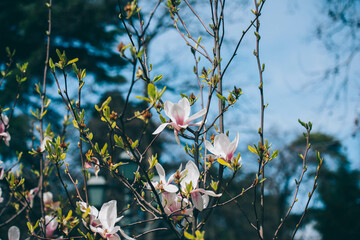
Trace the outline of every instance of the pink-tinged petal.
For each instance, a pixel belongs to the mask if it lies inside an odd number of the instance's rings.
[[[181,146],[180,140],[179,137],[178,132],[175,128],[174,131],[174,133],[175,139],[178,145]]]
[[[170,117],[171,113],[171,109],[173,106],[175,104],[169,101],[166,101],[164,104],[164,111],[167,116]]]
[[[203,200],[203,205],[204,209],[208,206],[209,200],[209,196],[208,195],[204,195],[202,196]]]
[[[205,145],[206,149],[215,155],[218,155],[219,154],[213,145],[207,140],[205,140]]]
[[[161,183],[162,181],[162,184],[166,183],[165,172],[164,168],[158,163],[155,166],[155,167],[160,178],[160,185]]]
[[[9,228],[8,233],[8,239],[11,240],[19,240],[20,238],[20,231],[18,227],[14,226],[13,226]]]
[[[169,123],[164,123],[160,125],[153,133],[153,135],[156,135],[163,131],[166,127],[167,125],[168,127]]]
[[[236,150],[238,146],[239,142],[239,134],[238,132],[234,140],[233,141],[232,143],[231,141],[231,149],[230,149],[233,154]]]
[[[125,239],[130,240],[135,240],[135,239],[127,235],[124,231],[124,229],[123,231],[120,227],[119,231],[120,233]]]
[[[170,110],[170,116],[169,116],[172,121],[178,125],[183,125],[185,121],[185,111],[182,107],[177,104],[174,104]]]
[[[229,148],[230,144],[231,144],[229,139],[226,135],[222,133],[222,134],[216,136],[214,140],[214,145],[215,147],[219,152],[226,153],[228,148]]]
[[[2,122],[0,120],[1,124],[3,122],[5,125],[8,125],[9,121],[8,117],[6,115],[2,114],[1,115]]]
[[[178,187],[174,185],[170,184],[168,185],[164,185],[163,188],[166,192],[172,193],[176,193],[178,191]]]
[[[44,193],[43,194],[43,201],[45,205],[48,205],[52,203],[53,201],[53,194],[50,192],[46,192]]]
[[[202,211],[204,207],[204,204],[203,199],[200,193],[198,192],[193,192],[195,193],[191,193],[191,198],[193,203],[195,207],[196,208],[200,211]]]
[[[185,124],[187,124],[192,121],[200,117],[201,117],[206,114],[206,109],[201,109],[201,110],[190,117],[186,120]]]
[[[200,121],[195,123],[189,124],[187,125],[192,126],[200,126],[203,122],[203,120]]]
[[[94,169],[95,171],[95,176],[98,177],[98,174],[100,170],[100,166],[99,165],[95,165]]]
[[[109,237],[107,237],[107,240],[121,240],[121,239],[118,234],[113,234]]]
[[[105,229],[111,229],[114,227],[116,219],[117,219],[117,202],[115,199],[104,204],[103,205],[100,210],[99,213],[99,217],[98,217],[101,223]]]
[[[45,217],[46,233],[46,237],[50,238],[51,237],[52,237],[54,233],[58,226],[57,218],[49,215],[46,215]]]
[[[86,169],[91,168],[93,167],[92,163],[86,162],[85,162],[84,166]]]
[[[214,197],[218,197],[222,196],[221,192],[220,194],[216,194],[216,193],[210,190],[207,190],[199,188],[199,189],[194,190],[197,192],[198,192]]]
[[[191,109],[190,104],[187,98],[181,98],[183,99],[179,100],[178,104],[184,111],[184,118],[187,119],[190,115]]]

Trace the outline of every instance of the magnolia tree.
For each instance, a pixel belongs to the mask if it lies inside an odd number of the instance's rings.
[[[265,0],[255,0],[249,24],[239,31],[240,36],[229,59],[223,59],[221,53],[225,32],[224,16],[227,6],[224,0],[205,1],[207,9],[201,8],[202,18],[198,12],[196,2],[174,0],[146,2],[147,6],[152,5],[153,9],[146,16],[137,0],[119,3],[119,22],[126,31],[127,39],[118,45],[119,57],[125,59],[131,67],[131,77],[122,110],[117,112],[110,108],[110,97],[99,106],[94,105],[99,117],[109,128],[103,136],[108,142],[100,146],[94,139],[93,130],[87,127],[88,118],[82,105],[82,90],[86,80],[86,71],[77,67],[78,59],[68,59],[65,52],[57,51],[57,59],[49,59],[49,47],[51,43],[51,23],[57,20],[51,18],[52,0],[46,3],[49,13],[47,36],[47,50],[42,83],[36,84],[35,89],[39,96],[40,108],[30,111],[37,121],[31,153],[40,168],[32,170],[33,178],[27,179],[21,166],[22,153],[17,153],[17,161],[13,166],[0,162],[0,177],[1,181],[0,196],[0,230],[8,232],[8,239],[19,239],[21,234],[32,239],[140,239],[155,233],[165,232],[169,238],[186,239],[206,239],[206,233],[203,229],[211,220],[210,215],[218,208],[236,203],[240,198],[252,194],[254,219],[249,219],[249,224],[254,230],[254,238],[263,239],[270,234],[276,239],[294,206],[307,167],[306,162],[310,144],[311,123],[298,122],[306,129],[304,135],[307,141],[304,152],[299,155],[302,162],[302,170],[296,180],[293,197],[284,216],[278,220],[278,226],[273,233],[264,233],[266,177],[266,169],[278,155],[265,138],[264,125],[265,114],[263,75],[265,67],[260,58],[260,19]],[[228,132],[224,119],[231,116],[231,110],[243,93],[239,85],[230,90],[223,87],[229,79],[225,74],[231,66],[244,38],[249,33],[255,33],[253,55],[258,67],[252,70],[258,73],[260,113],[259,141],[247,149],[256,156],[258,164],[257,171],[251,178],[248,186],[239,190],[236,195],[229,194],[227,190],[232,184],[244,162],[243,172],[249,171],[238,150],[239,145],[243,145],[239,132]],[[194,57],[193,80],[198,87],[191,92],[179,93],[177,99],[164,99],[166,84],[160,75],[151,74],[154,68],[148,55],[148,32],[159,8],[168,8],[167,21],[172,24]],[[107,181],[120,183],[131,196],[132,202],[122,209],[118,209],[117,198],[98,206],[92,206],[88,197],[88,179],[98,174],[108,176]],[[173,137],[179,146],[184,149],[185,157],[181,159],[177,170],[170,172],[152,150],[155,145],[160,144],[159,137],[167,128],[174,131]],[[51,106],[51,100],[46,93],[48,79],[53,79],[64,108],[63,130],[56,133],[49,124],[47,111]],[[12,106],[1,108],[0,143],[9,146],[13,140],[9,132],[16,104],[16,98]],[[305,208],[293,228],[292,240],[302,222],[316,187],[317,177],[323,160],[317,153],[318,162],[316,176],[305,203]],[[12,72],[14,51],[7,50],[9,61],[4,68],[0,85],[7,81]],[[18,92],[27,75],[27,64],[17,64]],[[184,8],[196,18],[196,32],[192,33],[182,12]],[[145,103],[140,111],[129,112],[131,100],[135,97]],[[126,177],[121,168],[130,163],[137,165],[132,178]],[[140,127],[130,131],[138,131],[136,139],[129,136],[129,123],[141,119]],[[119,152],[125,153],[130,159],[127,163],[115,160]],[[135,222],[130,222],[126,218],[127,210],[138,213]],[[77,147],[79,157],[68,153],[71,143]],[[144,96],[135,96],[133,88],[145,88]],[[36,187],[27,190],[27,182],[36,178]],[[78,136],[74,144],[67,135],[70,130]],[[26,227],[16,223],[20,215],[26,219]],[[158,122],[156,130],[150,130],[150,122]],[[144,135],[150,135],[151,140],[144,145]],[[73,173],[76,168],[81,168],[81,177]],[[71,95],[68,90],[76,87],[76,96]],[[56,181],[61,190],[51,187]],[[210,108],[218,111],[215,115],[209,113]],[[192,37],[203,32],[200,38]]]

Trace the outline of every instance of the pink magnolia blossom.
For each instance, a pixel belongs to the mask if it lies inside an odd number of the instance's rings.
[[[187,98],[183,98],[177,103],[173,103],[167,100],[164,104],[164,110],[166,115],[171,119],[171,123],[164,123],[159,126],[153,133],[154,134],[158,134],[164,130],[166,126],[170,125],[174,128],[174,132],[176,139],[177,143],[180,144],[178,133],[181,129],[185,129],[189,126],[200,125],[203,121],[196,123],[191,124],[189,123],[196,119],[203,116],[206,112],[206,109],[203,109],[191,116],[190,117],[191,109],[190,104]]]
[[[181,189],[186,194],[189,188],[192,201],[195,207],[200,211],[207,207],[209,200],[209,196],[215,197],[219,197],[223,194],[217,194],[214,192],[210,190],[206,190],[201,188],[198,188],[198,182],[200,175],[198,168],[194,162],[190,161],[186,164],[186,165],[185,169],[181,172],[182,179],[180,183]],[[201,195],[200,193],[204,194],[205,195]]]
[[[178,187],[175,185],[171,184],[171,183],[173,179],[173,175],[169,177],[169,178],[166,182],[166,176],[165,171],[162,166],[158,163],[155,166],[156,169],[159,176],[160,180],[159,182],[152,182],[153,186],[154,184],[155,189],[162,190],[166,192],[172,193],[176,193],[178,191]],[[147,188],[150,189],[150,187],[151,186],[147,185]]]
[[[86,203],[82,202],[79,202],[80,210],[84,212],[88,211],[89,207],[90,223],[90,229],[95,233],[99,233],[102,238],[106,238],[108,240],[120,240],[120,236],[116,233],[119,231],[122,236],[126,239],[131,240],[135,240],[129,236],[118,226],[114,225],[124,217],[117,218],[117,200],[113,200],[106,203],[104,203],[99,212],[95,207],[91,206],[87,207]]]
[[[58,224],[57,217],[52,216],[50,215],[46,215],[45,218],[46,233],[46,237],[49,238],[53,236],[58,226]]]
[[[4,168],[0,166],[0,179],[1,181],[4,177]],[[0,165],[3,163],[0,159]]]
[[[205,140],[205,145],[208,150],[216,156],[214,157],[220,158],[227,162],[230,162],[233,157],[239,143],[239,136],[238,132],[233,142],[230,142],[229,138],[224,134],[222,132],[222,134],[215,136],[214,142],[213,146],[209,141]]]
[[[8,121],[8,117],[3,114],[1,114],[0,121],[0,139],[2,139],[8,147],[10,142],[11,138],[10,134],[8,133],[6,128],[7,128],[9,120]]]
[[[91,157],[91,161],[93,162],[86,161],[84,165],[84,166],[86,169],[93,168],[93,166],[95,171],[94,172],[96,177],[98,177],[98,174],[100,170],[100,168],[99,164],[100,164],[99,160],[95,157]],[[94,166],[95,164],[95,168]]]
[[[57,210],[60,206],[60,202],[58,201],[59,202],[54,202],[53,199],[53,194],[50,192],[44,192],[43,195],[43,202],[45,206],[45,210],[54,209],[52,210]]]
[[[181,194],[164,192],[163,194],[162,192],[162,203],[164,210],[167,215],[184,215],[191,216],[193,212],[193,208],[188,200],[188,199],[182,197]]]
[[[38,193],[39,189],[38,187],[31,189],[27,195],[27,200],[29,203],[31,208],[33,206],[34,200],[35,195]]]

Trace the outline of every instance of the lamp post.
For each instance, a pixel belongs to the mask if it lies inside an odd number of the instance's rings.
[[[90,205],[92,205],[98,208],[98,207],[102,206],[103,202],[104,202],[106,187],[106,179],[102,176],[97,176],[99,177],[91,176],[87,183],[87,187]]]

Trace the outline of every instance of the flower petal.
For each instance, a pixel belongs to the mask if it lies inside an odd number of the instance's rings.
[[[166,183],[165,172],[164,168],[158,163],[155,165],[155,167],[160,178],[160,182],[164,183],[162,184]]]
[[[178,104],[184,111],[184,118],[187,119],[190,115],[191,109],[190,104],[187,98],[186,99],[185,97],[181,99],[178,103]]]
[[[196,208],[200,211],[202,211],[204,207],[204,204],[203,199],[200,193],[198,192],[193,192],[195,193],[191,193],[191,198],[193,203],[195,207]]]
[[[163,188],[166,192],[172,193],[176,193],[178,191],[178,187],[172,184],[167,184],[169,185],[164,185]]]
[[[187,124],[192,121],[206,114],[206,109],[201,109],[201,110],[190,117],[186,120],[185,124]]]
[[[171,101],[166,101],[164,104],[164,110],[165,114],[169,117],[171,116],[171,111],[170,111],[174,104],[175,103],[169,102]]]
[[[125,239],[130,240],[135,240],[135,239],[127,235],[124,231],[124,229],[123,231],[120,227],[119,231],[120,233]]]
[[[114,227],[117,217],[117,202],[115,199],[103,204],[99,212],[99,217],[98,217],[100,221],[103,226],[103,228],[108,229],[110,232],[113,227]]]
[[[164,123],[160,125],[153,133],[153,135],[156,135],[163,131],[168,124],[169,126],[169,123]]]
[[[205,146],[207,149],[209,151],[215,155],[218,155],[219,153],[211,143],[207,140],[205,140]]]

